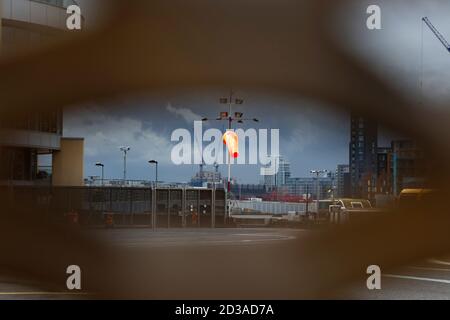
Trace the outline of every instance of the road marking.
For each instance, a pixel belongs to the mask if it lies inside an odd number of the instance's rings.
[[[286,235],[268,234],[230,234],[233,236],[241,236],[260,237],[272,237],[267,239],[271,240],[290,240],[297,239],[297,237],[293,235]],[[274,238],[275,237],[277,238]]]
[[[445,266],[450,266],[450,262],[445,261],[441,260],[433,259],[429,259],[428,262],[436,264],[447,265]]]
[[[187,239],[173,238],[169,240],[167,239],[159,239],[155,242],[152,238],[150,242],[145,239],[136,241],[137,240],[126,242],[127,243],[116,241],[113,243],[121,247],[131,248],[148,247],[162,247],[185,246],[206,246],[223,245],[228,244],[235,245],[249,243],[257,243],[274,242],[292,240],[298,239],[294,236],[280,235],[281,236],[274,235],[270,238],[242,239],[214,240],[209,240],[208,238],[191,240],[188,237]],[[270,236],[266,234],[265,236]]]
[[[450,269],[444,268],[437,268],[423,267],[409,266],[406,268],[410,268],[420,270],[438,271],[446,272],[450,272]]]
[[[429,278],[410,276],[399,275],[389,274],[383,274],[382,276],[384,277],[395,278],[411,280],[423,281],[432,282],[442,283],[446,284],[450,284],[450,280],[440,279]]]
[[[142,241],[143,242],[125,243],[117,243],[115,244],[121,247],[131,248],[148,247],[171,247],[178,246],[182,247],[189,246],[210,246],[233,245],[237,245],[247,243],[260,243],[281,241],[292,240],[296,238],[289,239],[291,238],[269,238],[267,239],[248,239],[226,240],[215,240],[191,241],[183,242],[179,241],[165,242],[161,241],[158,243],[149,243]]]
[[[0,296],[17,295],[88,295],[88,293],[83,293],[65,292],[0,292]]]

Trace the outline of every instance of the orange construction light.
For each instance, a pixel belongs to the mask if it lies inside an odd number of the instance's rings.
[[[230,156],[234,158],[237,158],[239,154],[238,151],[238,138],[237,134],[233,131],[226,131],[223,136],[223,141],[226,146],[227,146]]]

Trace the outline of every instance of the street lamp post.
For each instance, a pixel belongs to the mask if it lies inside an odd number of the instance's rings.
[[[150,160],[149,162],[148,160],[149,164],[155,164],[155,188],[157,187],[158,181],[158,161],[154,160]]]
[[[156,230],[156,211],[157,207],[156,204],[157,198],[156,191],[157,193],[158,174],[158,161],[154,160],[149,160],[148,162],[150,165],[155,164],[155,181],[154,188],[151,194],[152,194],[152,229],[155,230]]]
[[[232,114],[232,104],[241,105],[244,103],[244,99],[236,98],[233,100],[234,92],[231,90],[228,98],[220,98],[220,104],[228,104],[228,112],[220,112],[219,117],[212,120],[221,121],[227,121],[228,126],[228,130],[232,130],[232,122],[237,121],[238,123],[242,123],[245,121],[250,120],[256,122],[260,121],[256,118],[243,118],[243,112],[235,112],[234,117]],[[230,195],[231,189],[231,157],[228,151],[227,153],[228,165],[227,190],[227,197],[231,196]],[[227,202],[226,208],[228,218],[230,215],[230,208]],[[203,118],[202,121],[208,121],[208,118]]]
[[[310,173],[316,176],[316,199],[317,203],[316,208],[316,221],[319,217],[319,209],[320,191],[319,176],[328,172],[328,170],[311,170]]]
[[[130,147],[126,146],[121,146],[120,149],[124,154],[124,161],[123,178],[123,185],[127,184],[126,183],[126,164],[127,154],[129,150],[130,152]]]
[[[94,165],[100,167],[101,167],[101,184],[103,187],[104,183],[104,164],[100,162],[98,162]]]
[[[309,211],[308,213],[309,209],[309,185],[307,182],[306,187],[306,205],[305,212],[307,218],[309,213]]]

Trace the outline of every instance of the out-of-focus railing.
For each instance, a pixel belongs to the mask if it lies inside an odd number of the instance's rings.
[[[71,5],[78,5],[78,3],[76,1],[72,0],[32,0],[30,1],[38,2],[55,6],[65,8],[69,7]]]
[[[72,0],[29,0],[18,2],[11,0],[0,0],[0,4],[2,7],[1,18],[6,19],[6,21],[16,21],[33,24],[41,25],[58,29],[67,30],[66,23],[68,15],[66,11],[67,7],[73,4],[77,4],[77,2]],[[82,22],[84,25],[84,18],[82,15]],[[9,26],[7,22],[5,26]]]
[[[102,180],[100,177],[96,176],[85,179],[85,186],[90,187],[99,187],[103,186],[108,187],[134,187],[138,188],[147,187],[153,187],[157,186],[159,188],[178,188],[189,187],[189,183],[173,183],[161,181],[156,182],[147,180],[133,180],[113,179],[106,179]]]

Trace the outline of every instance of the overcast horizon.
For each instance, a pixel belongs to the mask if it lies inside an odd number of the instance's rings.
[[[154,180],[154,170],[146,162],[152,158],[160,162],[159,179],[165,181],[187,182],[199,170],[197,165],[174,166],[170,161],[170,150],[176,144],[169,141],[173,129],[182,128],[192,130],[194,120],[200,120],[203,116],[216,117],[220,111],[228,111],[219,102],[219,98],[228,96],[228,88],[217,88],[210,90],[196,90],[154,94],[87,106],[75,112],[67,111],[64,116],[64,136],[80,136],[85,138],[85,176],[99,175],[99,169],[93,165],[98,161],[105,163],[105,177],[122,179],[123,159],[118,147],[127,144],[131,147],[128,159],[128,179]],[[362,1],[345,12],[345,17],[352,16],[340,30],[341,42],[347,45],[347,50],[370,66],[372,70],[399,90],[406,93],[413,106],[440,105],[450,97],[450,56],[439,41],[421,21],[421,17],[428,16],[445,38],[450,39],[450,20],[445,16],[450,10],[450,3],[439,1],[394,1],[378,1],[382,11],[382,30],[369,31],[365,26],[366,15],[365,10],[371,1]],[[349,122],[349,114],[340,110],[330,108],[305,98],[264,93],[235,88],[237,96],[244,99],[245,103],[234,111],[243,111],[245,116],[259,118],[261,123],[245,123],[243,128],[254,128],[280,129],[280,154],[291,163],[292,176],[309,176],[310,169],[321,169],[334,170],[338,164],[348,164]],[[233,166],[232,176],[245,183],[259,183],[259,165]],[[392,137],[399,137],[381,129],[379,135],[379,146],[386,146]],[[215,127],[223,131],[225,123],[207,123],[204,128]],[[423,67],[423,99],[420,86]],[[224,175],[226,166],[221,166],[220,170]],[[88,16],[96,16],[90,12]],[[421,49],[423,36],[423,52]]]
[[[199,169],[198,165],[174,165],[170,158],[171,149],[178,143],[170,141],[173,130],[183,128],[192,132],[194,123],[204,117],[216,118],[220,111],[228,111],[228,106],[219,104],[219,97],[228,95],[225,90],[208,92],[164,94],[128,99],[105,105],[93,105],[72,111],[64,111],[64,137],[85,137],[85,177],[99,175],[99,170],[93,165],[98,161],[105,163],[105,177],[119,179],[123,177],[123,156],[118,147],[124,145],[131,148],[127,158],[127,179],[146,180],[154,179],[153,172],[147,161],[153,159],[159,161],[159,179],[163,181],[178,182],[187,182]],[[280,154],[291,163],[292,176],[308,176],[311,169],[323,169],[334,170],[337,164],[348,163],[348,138],[349,116],[339,111],[326,108],[310,101],[292,97],[270,96],[237,90],[236,97],[244,98],[244,105],[233,106],[233,112],[240,111],[244,113],[244,117],[258,118],[259,122],[248,121],[241,125],[233,124],[233,128],[280,130]],[[232,175],[243,183],[258,183],[262,178],[259,174],[260,164],[256,165],[234,165]],[[216,128],[223,132],[226,130],[226,122],[208,121],[203,124],[204,131],[209,128]],[[219,169],[225,175],[227,166],[223,165]]]

